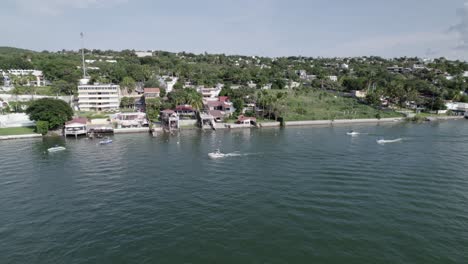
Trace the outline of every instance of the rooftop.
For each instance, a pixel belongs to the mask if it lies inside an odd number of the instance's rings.
[[[144,93],[160,93],[160,88],[144,88]]]
[[[86,118],[81,117],[79,118],[75,118],[65,123],[65,125],[76,124],[87,124],[88,119]]]

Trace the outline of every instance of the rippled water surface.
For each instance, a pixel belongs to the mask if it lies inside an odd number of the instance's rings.
[[[345,134],[352,127],[300,128],[220,131],[214,132],[185,131],[175,136],[117,135],[112,145],[98,146],[96,141],[84,139],[38,139],[0,142],[0,263],[425,263],[468,263],[468,121],[452,121],[432,124],[400,124],[376,126],[354,126],[355,130],[368,134],[352,137]],[[64,144],[67,151],[46,155],[45,150],[55,144]],[[230,156],[210,160],[208,153],[218,148]],[[402,139],[401,143],[377,144],[376,139]]]

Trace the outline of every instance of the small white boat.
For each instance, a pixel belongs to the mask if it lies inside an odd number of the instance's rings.
[[[387,140],[383,139],[377,140],[378,145],[379,144],[394,143],[399,142],[403,140],[402,138],[397,138],[399,139]]]
[[[221,153],[219,149],[218,148],[215,152],[209,153],[208,154],[209,157],[214,159],[218,158],[222,158],[225,157],[225,154]]]
[[[360,135],[360,133],[358,132],[352,131],[350,131],[346,133],[347,135],[354,136]]]
[[[56,146],[52,147],[47,149],[49,150],[47,150],[49,153],[54,152],[62,151],[66,150],[66,148],[62,146]]]
[[[110,144],[114,141],[108,138],[107,139],[100,141],[99,142],[100,145],[105,145]]]

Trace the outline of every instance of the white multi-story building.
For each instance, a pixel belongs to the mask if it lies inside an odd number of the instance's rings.
[[[140,58],[145,57],[151,57],[153,54],[153,52],[149,51],[135,51],[135,55]]]
[[[79,109],[82,111],[109,111],[118,110],[120,105],[120,89],[119,85],[109,84],[96,84],[94,85],[82,84],[78,86],[78,99]]]
[[[34,86],[45,86],[46,82],[42,71],[38,70],[28,69],[10,69],[4,71],[0,70],[1,75],[10,77],[11,80],[11,75],[18,76],[26,76],[31,75],[37,80],[33,81],[28,81],[27,85]]]
[[[218,87],[214,88],[206,88],[202,86],[197,88],[197,91],[202,94],[203,98],[207,100],[218,100],[218,97],[222,89],[223,88]]]

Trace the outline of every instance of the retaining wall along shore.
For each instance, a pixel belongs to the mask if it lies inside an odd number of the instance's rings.
[[[12,135],[0,136],[0,140],[4,140],[19,139],[37,138],[39,138],[43,136],[40,134],[25,134],[23,135]]]
[[[287,121],[285,122],[285,126],[299,126],[320,125],[324,125],[345,124],[349,124],[370,123],[383,123],[396,122],[400,122],[406,120],[403,118],[383,118],[381,119],[351,119],[329,120],[319,120],[297,121]]]

